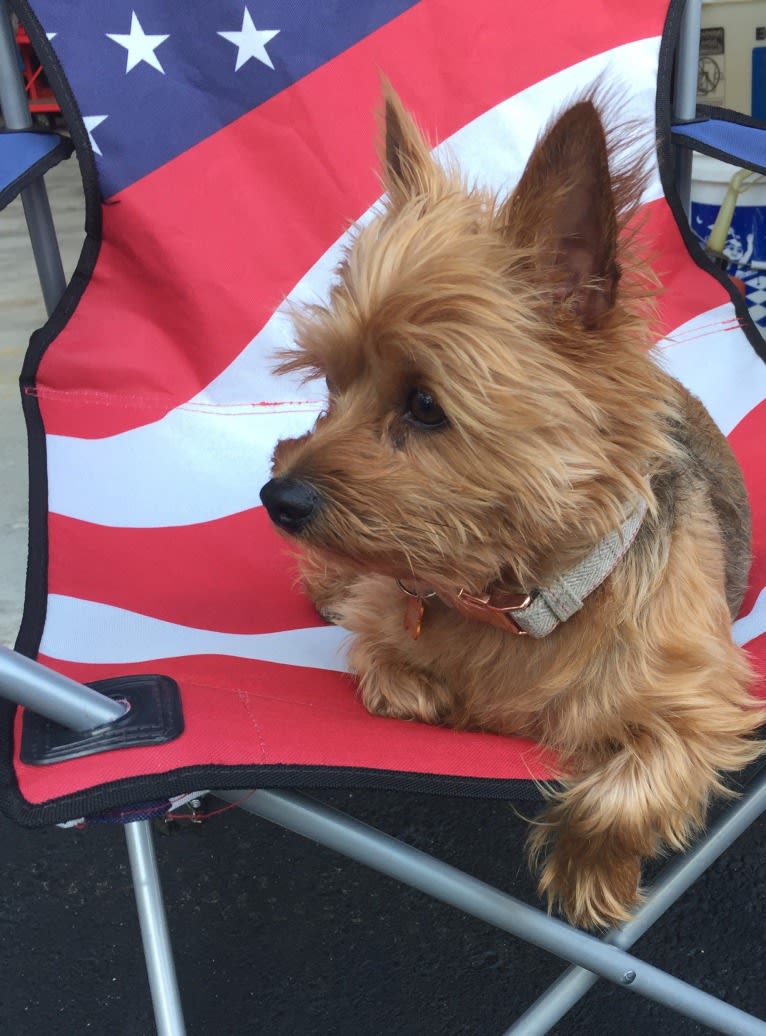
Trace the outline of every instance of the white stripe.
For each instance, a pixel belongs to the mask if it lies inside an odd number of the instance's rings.
[[[177,409],[159,422],[99,441],[48,435],[50,511],[94,523],[117,527],[155,527],[195,524],[235,514],[259,504],[258,491],[269,478],[271,452],[278,438],[301,435],[314,421],[318,408],[315,403],[275,412],[252,407],[249,413],[231,416]]]
[[[56,513],[108,526],[153,527],[192,524],[234,514],[259,504],[258,490],[267,478],[273,444],[281,437],[301,434],[310,428],[323,401],[316,385],[301,387],[295,379],[276,378],[269,369],[275,351],[291,344],[290,326],[283,312],[278,312],[224,372],[193,399],[155,423],[101,440],[48,436],[49,506]],[[619,114],[653,128],[659,38],[650,38],[621,46],[570,67],[515,95],[463,128],[437,149],[440,156],[449,152],[471,178],[500,191],[517,181],[542,125],[574,95],[589,86],[601,74],[630,100]],[[304,303],[325,297],[341,252],[350,238],[345,233],[290,292],[289,303]],[[251,401],[283,399],[302,401],[290,407],[256,408]],[[646,199],[660,196],[660,184],[655,176]],[[361,219],[370,219],[371,209]]]
[[[732,303],[727,303],[699,315],[678,328],[657,346],[657,356],[661,365],[703,402],[721,430],[728,435],[745,416],[766,397],[766,364],[760,359],[736,322],[737,318]]]
[[[331,626],[290,630],[264,634],[233,634],[193,628],[153,618],[112,606],[54,594],[49,595],[45,630],[40,647],[41,654],[61,661],[96,664],[127,664],[165,658],[201,655],[222,655],[301,667],[347,672],[345,649],[348,634],[339,627]],[[733,624],[733,637],[737,644],[745,645],[766,632],[766,588],[760,593],[752,610]]]
[[[98,664],[125,664],[165,658],[201,655],[222,655],[341,672],[346,672],[344,643],[348,636],[347,632],[333,625],[260,634],[234,634],[193,628],[153,618],[112,606],[55,594],[50,594],[45,629],[40,648],[42,654],[62,661]]]
[[[737,619],[733,625],[733,640],[742,647],[766,632],[766,587],[760,593],[751,611],[747,614]]]

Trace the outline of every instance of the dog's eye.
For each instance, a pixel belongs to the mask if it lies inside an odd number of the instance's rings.
[[[425,428],[432,429],[444,426],[447,422],[447,418],[443,410],[427,390],[416,388],[408,396],[405,416],[413,423]]]

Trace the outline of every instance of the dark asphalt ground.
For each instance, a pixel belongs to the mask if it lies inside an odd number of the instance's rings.
[[[217,1036],[226,1034],[354,1036],[499,1036],[562,969],[562,963],[484,924],[241,811],[230,811],[199,825],[157,835],[156,840],[189,1036]],[[143,1036],[154,1030],[122,831],[116,827],[92,827],[85,831],[24,830],[1,818],[0,823],[1,884],[0,1031],[4,1036],[67,1036],[84,1033]],[[766,822],[761,818],[635,948],[637,956],[765,1018]],[[520,848],[525,827],[508,804],[366,791],[321,793],[319,797],[532,903],[536,901]],[[601,981],[554,1032],[561,1035],[636,1036],[670,1033],[683,1036],[709,1031],[663,1008]]]

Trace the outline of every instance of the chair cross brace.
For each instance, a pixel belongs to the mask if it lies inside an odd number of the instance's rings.
[[[347,815],[299,793],[284,791],[231,791],[214,793],[230,803],[330,848],[577,965],[581,970],[566,973],[542,999],[508,1032],[544,1033],[601,977],[669,1007],[701,1023],[733,1036],[766,1036],[766,1023],[628,954],[620,945],[630,946],[735,839],[766,807],[766,773],[709,833],[706,841],[676,863],[632,922],[607,941],[582,932],[449,865]]]

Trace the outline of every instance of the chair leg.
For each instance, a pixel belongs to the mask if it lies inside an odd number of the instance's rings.
[[[125,825],[125,831],[146,963],[158,1036],[185,1036],[185,1027],[156,860],[149,821],[143,820]]]
[[[687,0],[682,17],[681,30],[676,58],[675,95],[673,115],[676,120],[693,120],[696,116],[699,49],[701,17],[701,0]],[[687,220],[690,216],[691,198],[692,152],[689,148],[676,148],[674,156],[676,188]]]
[[[22,199],[34,256],[43,293],[47,314],[51,314],[65,290],[66,281],[45,185],[42,180],[37,180],[21,192]],[[31,128],[32,121],[22,81],[18,71],[18,57],[8,7],[4,0],[0,0],[0,102],[6,125],[11,130]]]
[[[31,244],[47,314],[51,315],[66,288],[66,280],[46,187],[42,179],[30,184],[21,192],[21,196]]]

